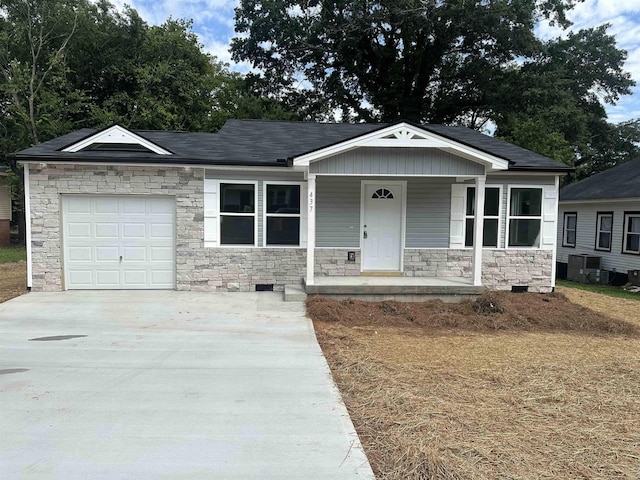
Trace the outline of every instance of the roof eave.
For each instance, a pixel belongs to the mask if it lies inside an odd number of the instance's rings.
[[[168,166],[174,165],[197,166],[234,166],[269,167],[286,168],[289,166],[287,162],[268,162],[250,161],[214,160],[201,158],[169,156],[161,155],[150,157],[129,157],[120,161],[114,160],[113,156],[103,156],[79,157],[73,154],[67,155],[58,154],[54,155],[23,156],[16,154],[7,157],[14,159],[20,163],[41,163],[64,164],[94,164],[129,165],[151,164],[158,165],[166,164]]]

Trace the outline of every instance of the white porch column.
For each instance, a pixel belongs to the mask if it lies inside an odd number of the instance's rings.
[[[474,286],[482,286],[482,251],[484,223],[483,221],[484,213],[486,176],[476,177],[475,190],[474,240],[473,255],[473,282]]]
[[[314,285],[314,270],[315,260],[314,256],[316,236],[316,174],[308,174],[308,199],[307,203],[308,209],[307,228],[307,232],[306,283],[308,285]]]
[[[31,289],[33,276],[32,271],[32,245],[31,240],[32,236],[31,227],[31,217],[30,194],[30,164],[28,163],[23,164],[24,170],[24,209],[26,233],[27,272],[27,285],[28,289]]]

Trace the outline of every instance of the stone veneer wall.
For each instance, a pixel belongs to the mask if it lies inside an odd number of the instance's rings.
[[[256,284],[274,284],[274,291],[283,291],[285,285],[300,285],[306,270],[306,249],[298,248],[202,248],[191,252],[187,260],[189,268],[185,270],[178,283],[178,289],[182,290],[205,291],[254,291]]]
[[[359,276],[361,269],[361,254],[360,250],[352,249],[328,248],[316,248],[314,255],[315,264],[314,271],[316,276]],[[356,257],[356,262],[350,262],[347,260],[349,251],[355,251]]]
[[[285,284],[300,283],[306,267],[306,250],[293,248],[204,248],[204,230],[203,169],[113,166],[50,165],[41,170],[31,167],[30,175],[33,278],[32,291],[57,291],[62,289],[62,262],[60,194],[80,194],[123,195],[128,194],[166,196],[173,196],[176,201],[176,286],[178,290],[237,291],[249,291],[254,289],[256,284],[274,284],[275,290],[282,290]]]
[[[405,249],[404,258],[404,276],[427,277],[472,277],[472,259],[473,251],[468,249]]]
[[[528,291],[546,293],[551,291],[552,277],[553,250],[504,250],[494,249],[483,251],[483,264],[482,279],[483,285],[490,289],[501,290],[511,290],[511,286],[529,286]]]

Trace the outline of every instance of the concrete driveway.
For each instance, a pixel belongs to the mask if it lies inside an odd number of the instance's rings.
[[[352,424],[338,394],[301,303],[284,303],[276,293],[207,293],[160,291],[30,293],[0,305],[0,477],[10,479],[334,479],[374,478]]]

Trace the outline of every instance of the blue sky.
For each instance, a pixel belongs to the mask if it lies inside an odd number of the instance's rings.
[[[168,17],[189,19],[193,19],[193,29],[198,35],[206,51],[214,55],[219,59],[230,64],[233,69],[242,72],[247,72],[251,66],[245,64],[237,65],[232,62],[228,50],[230,41],[234,34],[234,9],[239,3],[235,0],[110,0],[119,7],[127,4],[135,8],[146,22],[153,24],[162,24]],[[610,122],[619,122],[640,117],[640,0],[586,0],[574,8],[569,15],[574,24],[572,30],[610,23],[609,33],[615,35],[619,47],[628,51],[626,67],[638,85],[633,90],[632,95],[623,97],[616,106],[606,106]],[[538,36],[547,39],[566,34],[546,24],[540,24],[537,28]]]

